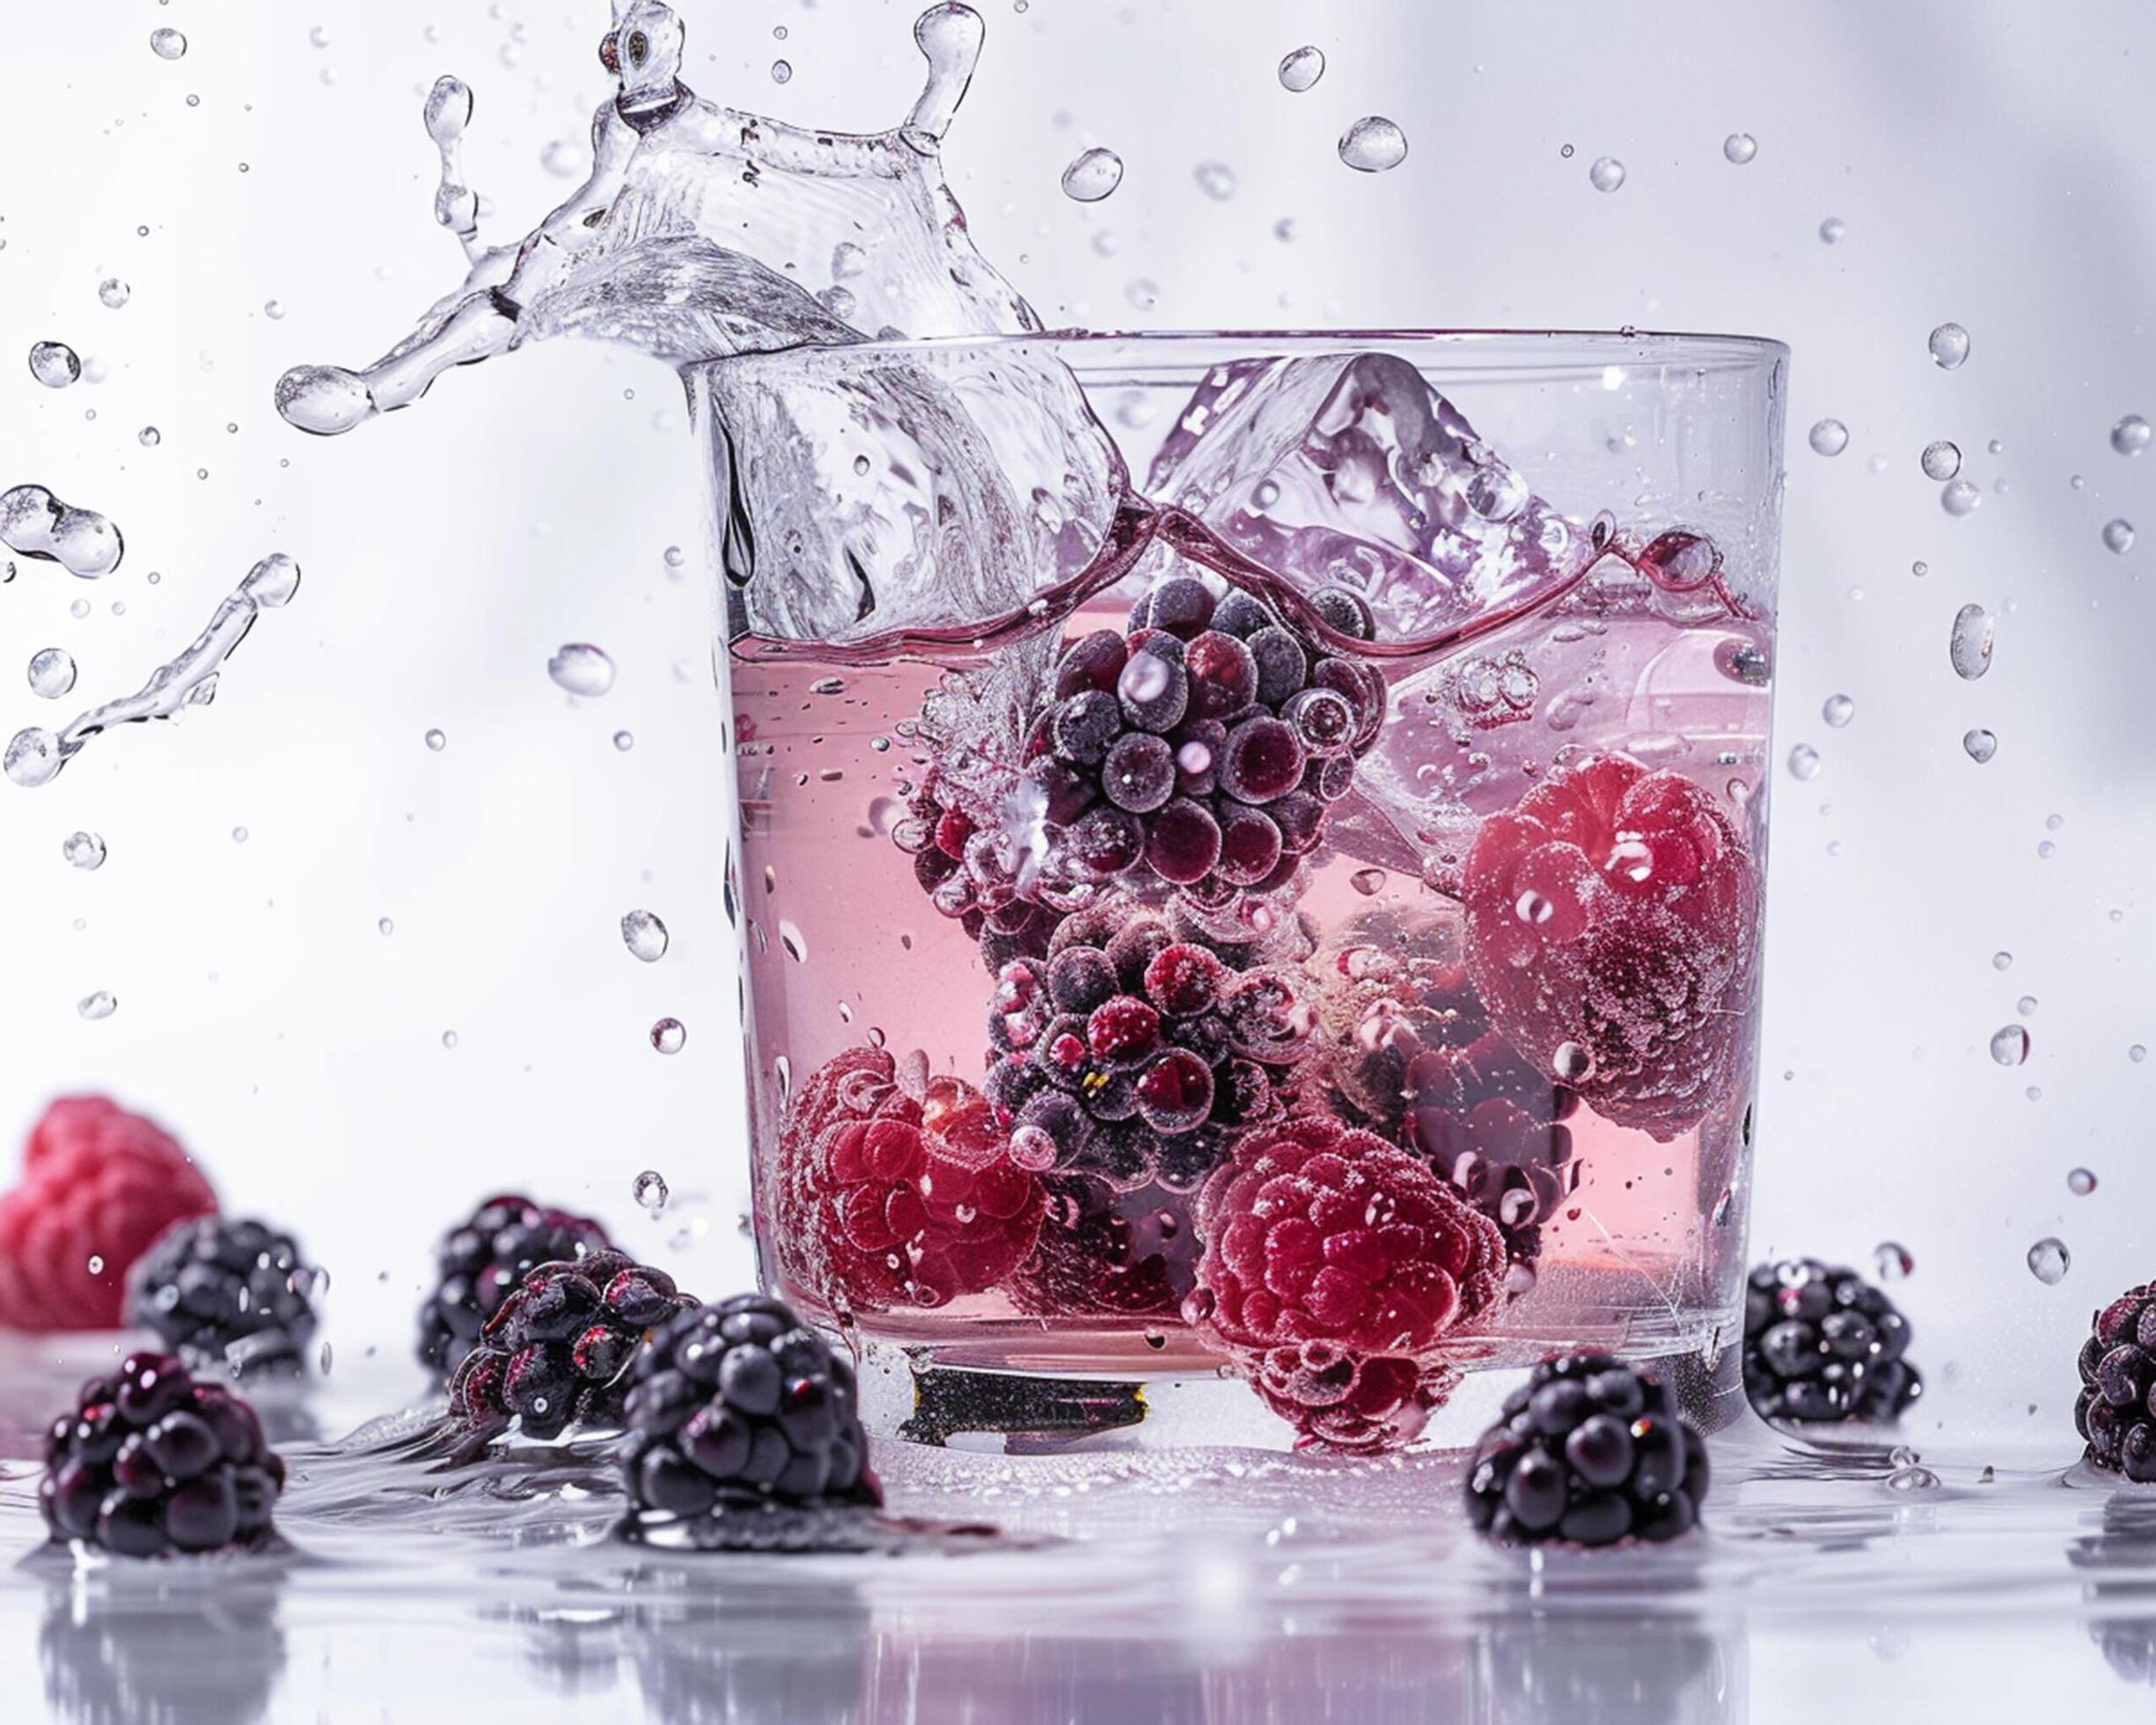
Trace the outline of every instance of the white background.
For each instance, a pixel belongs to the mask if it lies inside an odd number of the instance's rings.
[[[1819,777],[1778,780],[1756,1246],[1861,1259],[1898,1239],[1936,1419],[1957,1439],[2046,1435],[2067,1457],[2072,1354],[2090,1307],[2152,1272],[2147,1098],[2156,1071],[2127,1052],[2156,1038],[2146,703],[2156,452],[2129,461],[2106,442],[2120,414],[2156,409],[2145,313],[2156,228],[2147,113],[2156,15],[2137,4],[1716,7],[1043,0],[990,0],[988,50],[946,157],[977,235],[1051,322],[1133,327],[1378,324],[1698,327],[1779,335],[1795,348],[1778,747],[1817,746]],[[290,1222],[334,1274],[327,1330],[340,1354],[403,1352],[433,1236],[484,1190],[512,1183],[595,1211],[711,1296],[746,1280],[731,935],[721,908],[720,716],[708,685],[700,480],[674,380],[649,361],[563,344],[444,379],[420,409],[321,444],[276,422],[269,385],[290,363],[370,359],[463,270],[429,216],[436,167],[418,106],[435,75],[454,70],[479,92],[466,162],[502,241],[569,189],[540,164],[600,99],[601,1],[0,4],[8,46],[0,144],[0,486],[33,479],[121,522],[127,561],[94,587],[33,563],[0,596],[0,734],[74,711],[30,696],[20,667],[48,643],[75,653],[85,703],[136,685],[266,550],[289,550],[306,570],[296,603],[267,618],[187,726],[111,737],[41,791],[0,786],[0,1129],[17,1137],[55,1092],[103,1088],[163,1118],[200,1153],[230,1205]],[[803,121],[882,130],[918,90],[910,0],[690,0],[690,79],[705,95]],[[1391,174],[1352,174],[1333,152],[1341,128],[1373,111],[1400,121],[1412,153]],[[546,679],[547,655],[570,639],[601,642],[621,667],[612,693],[579,706]],[[1947,667],[1948,623],[1972,599],[2000,613],[1996,668],[1972,685]],[[1984,505],[1951,520],[1916,457],[1936,437],[1959,442]],[[1089,209],[1059,195],[1060,167],[1095,142],[1123,154],[1121,189]],[[47,336],[104,362],[103,381],[44,392],[19,357]],[[622,951],[616,921],[636,905],[666,918],[673,951],[649,968]],[[2033,1056],[2008,1071],[1985,1046],[2027,994]],[[1304,40],[1331,61],[1307,95],[1280,90],[1273,66]],[[1974,337],[1964,368],[1935,369],[1925,335],[1949,318]],[[2023,1254],[2048,1233],[2072,1252],[2064,1283],[2040,1286]],[[59,855],[77,826],[103,835],[111,860],[83,875]],[[1803,429],[1831,414],[1852,434],[1838,459],[1812,455]],[[655,1222],[629,1197],[646,1166],[678,1193]],[[2098,536],[2109,518],[2145,518],[2143,546],[2116,557]],[[1192,174],[1207,159],[1235,170],[1236,196],[1212,202]],[[662,1013],[690,1028],[671,1061],[644,1040]],[[1982,767],[1959,745],[1974,724],[2001,739]],[[146,45],[160,25],[191,39],[177,63]],[[1588,182],[1603,154],[1629,170],[1614,195]],[[100,988],[119,1012],[84,1023],[74,1002]],[[1856,701],[1846,730],[1819,718],[1831,694]],[[1759,140],[1747,166],[1722,158],[1732,130]],[[108,275],[133,288],[122,311],[99,304]]]

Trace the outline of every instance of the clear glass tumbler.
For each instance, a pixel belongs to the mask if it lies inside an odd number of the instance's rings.
[[[740,834],[725,888],[741,934],[756,1237],[764,1280],[857,1347],[872,1427],[973,1447],[1213,1442],[1364,1450],[1469,1437],[1513,1369],[1573,1345],[1664,1362],[1710,1423],[1733,1409],[1753,1115],[1786,349],[1756,338],[1625,334],[1393,332],[1367,334],[1092,335],[863,344],[715,362],[691,379],[710,469]]]

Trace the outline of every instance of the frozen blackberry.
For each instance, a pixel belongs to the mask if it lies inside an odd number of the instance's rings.
[[[196,1383],[176,1356],[146,1353],[127,1355],[114,1375],[85,1383],[74,1413],[56,1419],[48,1434],[40,1506],[55,1544],[78,1540],[123,1557],[152,1557],[259,1545],[271,1536],[271,1509],[284,1484],[284,1464],[267,1446],[259,1421],[247,1404],[221,1384]]]
[[[626,1410],[632,1436],[624,1454],[624,1473],[631,1497],[642,1511],[686,1522],[721,1516],[730,1509],[752,1510],[774,1501],[789,1505],[880,1504],[881,1494],[866,1464],[866,1439],[858,1416],[854,1368],[781,1302],[759,1295],[745,1295],[675,1315],[639,1350]]]
[[[543,1439],[557,1436],[570,1425],[620,1426],[636,1350],[657,1326],[698,1302],[678,1292],[671,1276],[609,1249],[576,1259],[541,1264],[528,1273],[492,1316],[450,1382],[451,1414],[476,1431],[491,1432],[517,1419],[524,1434]]]
[[[1903,1358],[1911,1336],[1909,1325],[1885,1294],[1852,1270],[1807,1259],[1760,1266],[1751,1272],[1747,1287],[1743,1376],[1748,1398],[1761,1418],[1801,1421],[1890,1420],[1898,1418],[1922,1393],[1920,1375]]]
[[[211,1215],[176,1223],[163,1233],[128,1273],[127,1322],[150,1329],[194,1370],[225,1369],[237,1376],[301,1374],[317,1321],[311,1297],[317,1279],[293,1238],[254,1220],[238,1220]]]
[[[2118,1472],[2138,1483],[2156,1482],[2156,1281],[2131,1288],[2093,1317],[2091,1334],[2079,1354],[2079,1368],[2083,1386],[2075,1406],[2075,1427],[2086,1442],[2086,1458],[2096,1466]]]
[[[1157,1181],[1174,1191],[1192,1190],[1237,1133],[1280,1112],[1280,1090],[1305,1052],[1316,1022],[1309,989],[1297,965],[1260,961],[1256,949],[1206,943],[1196,929],[1119,899],[1073,915],[1060,925],[1043,959],[1012,961],[999,973],[990,1025],[991,1062],[983,1089],[1000,1124],[1010,1130],[1013,1158],[1031,1168],[1088,1173],[1120,1190]]]
[[[1506,1398],[1499,1421],[1484,1435],[1467,1474],[1466,1508],[1473,1523],[1499,1543],[1522,1545],[1556,1541],[1602,1547],[1630,1538],[1664,1542],[1694,1527],[1711,1479],[1707,1454],[1701,1434],[1681,1416],[1671,1391],[1654,1376],[1599,1353],[1574,1353],[1537,1364],[1526,1384]]]
[[[604,1227],[594,1220],[546,1208],[518,1193],[492,1196],[443,1237],[436,1248],[436,1286],[421,1310],[418,1354],[422,1363],[440,1374],[452,1373],[475,1344],[482,1329],[524,1277],[539,1264],[571,1259],[611,1249]]]

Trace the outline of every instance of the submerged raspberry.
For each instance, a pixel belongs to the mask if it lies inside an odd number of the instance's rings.
[[[1310,1117],[1249,1134],[1200,1193],[1198,1227],[1206,1244],[1192,1307],[1240,1362],[1262,1398],[1296,1427],[1302,1442],[1347,1450],[1387,1450],[1412,1440],[1456,1377],[1442,1348],[1448,1335],[1490,1308],[1500,1288],[1505,1256],[1497,1228],[1412,1156],[1368,1133]]]
[[[1922,1394],[1921,1376],[1903,1357],[1910,1339],[1910,1326],[1888,1297],[1853,1270],[1808,1259],[1760,1265],[1750,1273],[1747,1288],[1743,1375],[1748,1398],[1761,1418],[1822,1422],[1852,1419],[1882,1421],[1897,1418]]]
[[[2078,1362],[2082,1387],[2075,1406],[2075,1426],[2086,1442],[2086,1458],[2097,1466],[2121,1473],[2138,1483],[2156,1482],[2156,1281],[2134,1287],[2096,1314]]]
[[[1463,866],[1470,970],[1477,992],[1507,1039],[1609,1119],[1670,1141],[1733,1100],[1747,1051],[1759,890],[1752,860],[1734,826],[1692,781],[1611,753],[1556,770],[1510,811],[1485,820]]]

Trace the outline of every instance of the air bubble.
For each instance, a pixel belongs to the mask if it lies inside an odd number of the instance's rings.
[[[33,694],[43,699],[57,699],[66,694],[74,687],[77,679],[77,665],[71,656],[63,649],[52,647],[39,650],[30,658],[27,667],[27,683]]]
[[[1942,370],[1957,370],[1968,358],[1970,348],[1970,338],[1967,330],[1957,323],[1947,322],[1934,327],[1927,339],[1927,349],[1934,363]]]
[[[781,58],[774,61],[770,68],[770,76],[774,83],[781,85],[790,82],[795,71],[788,61]]]
[[[1924,449],[1921,458],[1922,470],[1929,479],[1942,482],[1954,479],[1961,470],[1962,454],[1957,445],[1951,441],[1943,439],[1932,442]]]
[[[1316,85],[1322,77],[1326,66],[1325,55],[1316,46],[1305,45],[1291,51],[1280,61],[1278,70],[1279,82],[1284,89],[1294,93],[1305,92]]]
[[[670,934],[664,921],[654,913],[640,907],[622,915],[620,924],[621,937],[629,952],[643,963],[653,963],[664,957],[669,948]]]
[[[1064,170],[1060,182],[1064,194],[1077,203],[1094,203],[1104,199],[1116,190],[1123,175],[1122,159],[1112,150],[1104,148],[1092,148],[1077,156]]]
[[[1757,153],[1757,143],[1751,135],[1744,133],[1731,133],[1724,141],[1722,148],[1725,158],[1730,164],[1741,165],[1749,164]]]
[[[2026,1259],[2030,1271],[2039,1281],[2048,1286],[2057,1286],[2067,1274],[2071,1263],[2071,1256],[2064,1244],[2054,1237],[2047,1237],[2037,1241],[2028,1248]]]
[[[1356,871],[1350,877],[1350,885],[1356,892],[1366,897],[1375,896],[1383,889],[1389,878],[1387,871],[1382,868],[1369,867]]]
[[[566,643],[548,660],[547,672],[554,684],[573,694],[591,697],[605,695],[612,686],[617,669],[605,651],[590,643]]]
[[[666,1181],[657,1171],[647,1169],[637,1175],[633,1182],[632,1195],[640,1208],[655,1214],[664,1210],[670,1198],[670,1191]]]
[[[1408,155],[1408,141],[1398,125],[1384,116],[1372,115],[1355,121],[1340,137],[1337,150],[1341,161],[1353,169],[1365,172],[1381,172],[1397,167]]]
[[[1626,170],[1622,161],[1613,157],[1605,156],[1597,158],[1591,165],[1588,173],[1590,184],[1599,192],[1612,193],[1620,188],[1626,179]]]

